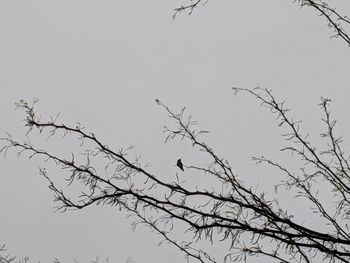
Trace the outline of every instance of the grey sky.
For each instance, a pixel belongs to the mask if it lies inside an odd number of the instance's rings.
[[[177,158],[192,159],[192,152],[186,144],[163,144],[162,126],[168,122],[167,116],[153,101],[157,98],[176,110],[185,105],[203,129],[211,130],[207,140],[223,156],[236,165],[242,179],[253,184],[261,180],[253,175],[254,167],[249,157],[264,153],[278,158],[281,141],[273,116],[259,107],[254,99],[244,96],[234,97],[230,90],[232,86],[252,88],[258,84],[264,88],[272,89],[275,95],[293,108],[293,116],[304,119],[306,130],[311,130],[313,138],[318,141],[321,114],[317,105],[321,96],[333,98],[332,111],[339,121],[339,130],[346,142],[350,142],[348,121],[349,73],[350,51],[341,40],[330,39],[331,31],[324,20],[311,10],[301,9],[292,1],[273,0],[269,1],[220,1],[212,0],[189,16],[183,14],[172,20],[173,9],[178,6],[179,1],[89,1],[49,1],[45,0],[25,1],[0,1],[0,108],[1,136],[7,131],[20,138],[25,134],[21,113],[14,111],[14,103],[20,99],[40,98],[38,110],[44,117],[61,111],[61,120],[70,123],[80,122],[112,147],[118,148],[136,145],[134,153],[142,154],[142,161],[152,163],[152,169],[166,178],[173,178]],[[75,257],[85,262],[96,257],[109,257],[116,262],[124,262],[129,255],[136,262],[179,262],[184,260],[178,251],[170,246],[158,248],[159,237],[140,227],[134,234],[124,214],[107,207],[97,207],[62,214],[54,213],[52,197],[43,178],[38,175],[39,160],[18,159],[13,151],[4,159],[0,159],[0,243],[5,242],[11,254],[30,257],[35,260],[48,261],[56,257],[67,261]],[[344,13],[350,15],[350,1],[338,1]],[[56,146],[60,153],[65,153],[63,147]]]

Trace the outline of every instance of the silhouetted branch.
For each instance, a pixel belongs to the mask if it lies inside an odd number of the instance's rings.
[[[197,122],[187,115],[184,107],[178,114],[157,99],[157,104],[163,108],[174,123],[174,127],[165,127],[166,142],[177,138],[183,141],[188,141],[197,152],[205,153],[209,159],[209,163],[203,167],[186,162],[186,171],[194,171],[205,174],[217,182],[208,189],[199,185],[192,187],[184,185],[181,180],[167,182],[149,171],[147,166],[143,165],[139,159],[131,160],[125,149],[113,150],[104,143],[93,133],[87,132],[79,125],[73,127],[58,123],[57,118],[52,118],[48,121],[42,121],[34,111],[35,102],[31,105],[23,101],[18,103],[17,107],[26,113],[25,125],[28,129],[28,135],[34,128],[43,133],[47,131],[51,138],[61,131],[65,137],[74,135],[81,141],[81,147],[89,146],[84,162],[74,159],[74,152],[69,159],[64,158],[45,150],[37,149],[30,141],[18,142],[10,136],[1,139],[7,143],[0,151],[5,153],[10,148],[17,148],[19,154],[27,153],[30,158],[42,156],[47,161],[51,161],[67,173],[67,191],[72,183],[79,183],[82,188],[81,195],[73,198],[63,190],[58,188],[45,169],[41,167],[40,172],[47,180],[61,211],[69,209],[82,209],[91,205],[109,205],[129,212],[139,219],[132,225],[143,224],[151,228],[163,237],[164,241],[177,247],[188,257],[203,262],[217,262],[214,258],[198,247],[198,240],[206,240],[210,242],[228,242],[231,246],[225,257],[226,262],[242,261],[249,257],[259,255],[282,262],[319,262],[328,260],[332,261],[346,262],[350,261],[350,238],[347,222],[349,215],[349,161],[341,147],[342,140],[334,132],[335,123],[332,119],[329,110],[329,99],[322,98],[320,106],[325,115],[323,119],[327,129],[321,136],[329,141],[327,150],[317,150],[300,131],[300,121],[295,121],[289,117],[290,109],[286,107],[284,102],[278,102],[269,90],[258,88],[253,90],[237,88],[233,88],[235,94],[245,92],[255,97],[261,105],[277,115],[280,127],[285,127],[288,131],[282,134],[289,144],[280,150],[294,152],[304,164],[298,173],[262,156],[252,158],[258,163],[265,163],[279,169],[286,179],[282,184],[290,190],[295,190],[297,196],[308,201],[311,209],[323,218],[327,231],[318,231],[296,220],[275,201],[266,199],[265,193],[256,193],[241,180],[227,160],[215,153],[214,149],[199,138],[209,132],[195,129]],[[319,183],[325,181],[334,193],[334,208],[318,200]],[[192,233],[192,239],[177,241],[171,236],[175,229]],[[93,163],[106,160],[108,169],[102,172]]]
[[[350,18],[346,15],[340,13],[335,6],[330,6],[326,1],[320,0],[293,0],[297,3],[302,7],[308,7],[314,9],[318,14],[320,16],[325,18],[329,27],[334,31],[334,35],[331,37],[340,38],[348,44],[346,45],[350,46],[350,37],[347,29],[350,25]],[[188,0],[186,5],[182,5],[174,9],[173,20],[179,13],[186,12],[191,15],[195,8],[201,5],[205,5],[209,0]]]
[[[329,27],[334,30],[335,34],[332,36],[337,38],[339,37],[344,41],[346,42],[349,47],[350,45],[350,38],[348,32],[344,28],[345,26],[349,27],[350,23],[350,20],[348,16],[341,14],[338,12],[336,7],[332,6],[331,6],[326,2],[322,0],[297,0],[301,7],[307,6],[313,8],[318,14],[326,19]]]
[[[3,244],[2,246],[1,244],[0,250],[0,263],[9,263],[14,261],[15,259],[15,257],[12,257],[8,255],[1,255],[3,253],[6,251],[5,244]]]

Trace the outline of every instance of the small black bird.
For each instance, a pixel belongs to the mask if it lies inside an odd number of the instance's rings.
[[[177,161],[177,165],[183,172],[184,170],[183,165],[181,159],[178,159]]]

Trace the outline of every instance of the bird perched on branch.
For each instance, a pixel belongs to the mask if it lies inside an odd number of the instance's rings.
[[[179,160],[178,158],[177,162],[177,166],[183,171],[184,171],[183,164],[180,158]]]

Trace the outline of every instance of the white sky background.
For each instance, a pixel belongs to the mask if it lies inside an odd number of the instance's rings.
[[[331,32],[323,18],[317,16],[313,10],[301,9],[292,1],[270,0],[232,1],[212,0],[206,5],[195,10],[191,16],[183,14],[172,20],[173,9],[181,2],[160,0],[140,1],[49,1],[45,0],[25,1],[0,1],[0,109],[1,137],[7,131],[21,139],[25,133],[21,112],[14,111],[14,103],[20,99],[40,98],[38,110],[44,117],[61,112],[60,120],[69,123],[81,122],[88,130],[96,132],[99,138],[116,149],[135,144],[134,153],[142,154],[142,161],[152,163],[152,171],[171,181],[177,171],[174,165],[178,157],[183,157],[184,163],[200,158],[184,143],[164,144],[163,127],[168,121],[166,113],[153,102],[156,97],[175,110],[185,106],[203,128],[210,130],[207,140],[219,154],[227,158],[237,169],[242,179],[254,185],[260,182],[269,184],[268,174],[258,174],[250,156],[263,154],[277,158],[281,155],[278,150],[283,144],[273,116],[258,106],[254,99],[241,95],[235,99],[229,87],[235,86],[253,88],[258,84],[264,88],[272,89],[277,98],[284,99],[293,109],[293,116],[304,119],[305,130],[311,132],[311,138],[318,142],[319,138],[321,113],[317,105],[321,96],[333,98],[332,111],[339,121],[339,131],[344,137],[346,146],[350,140],[350,130],[348,105],[349,89],[349,50],[341,40],[330,39]],[[38,173],[39,160],[18,159],[13,151],[0,160],[0,243],[5,242],[11,254],[47,262],[56,257],[65,261],[71,260],[75,257],[82,262],[107,256],[115,262],[125,262],[128,255],[136,262],[184,262],[183,255],[171,246],[157,247],[159,237],[142,228],[133,233],[125,214],[108,207],[96,207],[62,214],[54,213],[54,204],[46,182]],[[343,13],[350,15],[350,1],[337,1]],[[61,146],[60,153],[70,154]]]

